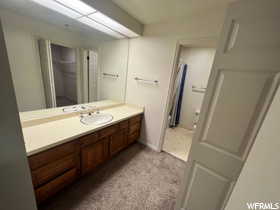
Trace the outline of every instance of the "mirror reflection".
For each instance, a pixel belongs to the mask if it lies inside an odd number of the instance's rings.
[[[72,47],[49,40],[43,39],[35,40],[36,58],[38,58],[38,69],[35,69],[36,75],[28,73],[28,69],[23,68],[22,71],[26,71],[26,75],[12,68],[12,72],[15,85],[15,89],[18,102],[18,107],[20,112],[31,111],[41,109],[70,106],[103,100],[112,100],[120,102],[124,102],[127,70],[128,48],[128,39],[117,40],[112,40],[101,42],[95,49],[91,48],[88,49],[84,48]],[[36,84],[40,84],[35,91],[30,89],[30,84],[23,81],[32,81]],[[37,94],[29,96],[32,91]]]
[[[58,14],[34,3],[34,8],[38,9],[39,14],[35,15],[29,14],[30,11],[22,10],[22,13],[5,10],[1,10],[0,16],[3,27],[4,34],[11,70],[18,107],[19,113],[56,108],[62,108],[60,111],[65,107],[107,100],[122,103],[125,99],[129,43],[127,36],[117,37],[103,32]],[[48,15],[52,14],[53,19]]]
[[[74,49],[54,44],[51,44],[52,61],[53,73],[53,78],[55,93],[56,105],[57,107],[64,106],[74,105],[78,103],[77,96],[77,72],[76,68],[77,64],[76,57],[76,53]]]

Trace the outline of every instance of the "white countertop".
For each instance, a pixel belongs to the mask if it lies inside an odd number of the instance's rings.
[[[64,106],[66,107],[51,108],[38,110],[22,112],[19,113],[21,122],[23,123],[27,121],[43,119],[44,118],[48,118],[60,115],[68,114],[70,113],[67,113],[63,112],[63,108],[68,107],[72,107],[70,106]],[[79,105],[86,105],[94,107],[95,109],[98,108],[102,109],[108,107],[118,106],[123,104],[123,103],[110,100],[103,100],[101,101],[93,102]]]
[[[101,113],[108,113],[112,115],[114,119],[110,122],[102,125],[85,125],[80,122],[80,115],[70,116],[57,120],[55,120],[31,126],[23,127],[23,133],[27,155],[29,156],[48,149],[66,142],[70,141],[87,134],[91,133],[95,131],[131,117],[139,114],[143,113],[144,109],[143,108],[130,105],[120,105],[116,106],[102,110]]]

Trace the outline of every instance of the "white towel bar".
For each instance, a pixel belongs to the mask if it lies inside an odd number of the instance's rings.
[[[160,82],[157,80],[149,80],[136,77],[134,78],[136,81],[145,82],[157,84]]]
[[[104,73],[103,72],[103,76],[107,76],[115,78],[118,78],[120,76],[118,74]]]

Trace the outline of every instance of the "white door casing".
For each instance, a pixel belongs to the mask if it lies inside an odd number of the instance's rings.
[[[88,98],[88,63],[87,61],[88,51],[84,49],[78,48],[76,50],[76,62],[77,82],[77,94],[78,104],[86,103],[89,101]]]
[[[53,68],[52,61],[51,42],[48,40],[42,40],[42,39],[38,41],[39,43],[40,61],[41,65],[42,75],[44,87],[46,102],[46,107],[48,108],[52,108],[56,107],[56,98],[54,81]]]
[[[88,59],[89,77],[89,102],[97,101],[98,85],[98,63],[97,65],[98,59],[98,55],[96,51],[90,50],[89,52],[88,50],[89,61]]]
[[[261,125],[279,84],[280,60],[280,29],[279,25],[280,15],[280,0],[265,1],[261,0],[244,0],[230,5],[216,54],[202,108],[199,124],[193,140],[189,158],[189,164],[186,169],[184,186],[181,192],[181,198],[177,205],[177,209],[196,210],[218,210],[224,208],[246,160]]]

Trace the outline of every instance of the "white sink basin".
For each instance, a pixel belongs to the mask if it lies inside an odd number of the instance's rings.
[[[93,124],[95,125],[99,125],[107,123],[113,120],[113,116],[109,114],[105,113],[93,113],[91,114],[87,114],[86,116],[82,116],[80,121],[84,124],[87,125]]]

